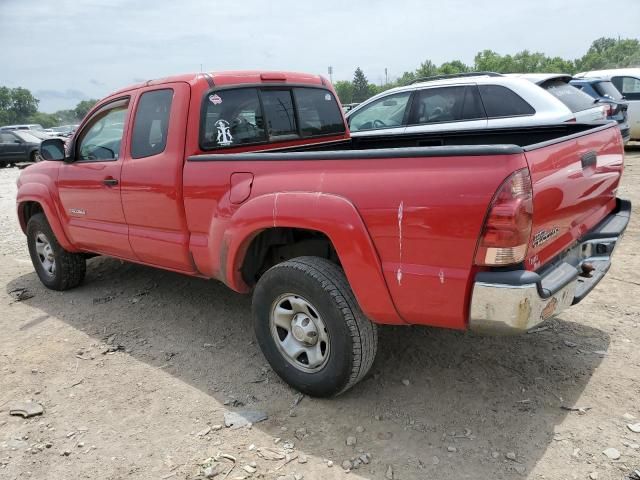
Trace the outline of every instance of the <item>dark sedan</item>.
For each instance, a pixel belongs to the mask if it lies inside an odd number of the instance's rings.
[[[39,149],[41,139],[31,134],[27,131],[19,130],[13,131],[0,131],[0,166],[12,166],[19,162],[36,162],[40,160]]]
[[[571,80],[570,84],[594,98],[600,104],[607,108],[607,118],[618,122],[621,133],[624,143],[628,142],[630,138],[630,133],[627,116],[628,103],[624,99],[622,95],[611,81],[599,78],[581,78]]]

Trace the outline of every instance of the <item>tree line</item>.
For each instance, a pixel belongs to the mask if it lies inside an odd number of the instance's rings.
[[[0,90],[0,126],[12,124],[28,124],[35,123],[40,124],[45,128],[68,124],[75,124],[82,120],[89,110],[98,101],[93,99],[80,101],[74,109],[60,110],[52,114],[41,112],[38,111],[39,100],[27,89],[21,87],[15,88],[9,88],[1,85]]]
[[[573,74],[584,71],[633,66],[640,66],[640,41],[635,39],[602,38],[596,39],[583,56],[574,60],[569,60],[558,57],[549,57],[543,53],[524,50],[514,54],[503,55],[491,50],[480,51],[475,56],[473,65],[468,65],[459,60],[445,62],[438,66],[428,59],[421,63],[415,71],[405,72],[396,80],[380,85],[370,83],[360,68],[356,68],[352,81],[338,81],[333,84],[342,104],[361,102],[385,90],[407,84],[416,79],[445,74],[453,74],[477,71],[487,71],[501,73],[562,73]]]

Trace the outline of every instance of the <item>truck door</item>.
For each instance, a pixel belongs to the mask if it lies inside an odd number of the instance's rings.
[[[189,238],[183,201],[183,174],[184,148],[190,92],[189,84],[176,82],[141,89],[135,103],[130,142],[125,153],[121,186],[123,207],[129,230],[129,240],[135,254],[143,262],[170,269],[193,273],[195,269],[189,255]]]
[[[127,129],[130,98],[125,97],[120,99],[107,102],[93,114],[89,120],[82,125],[74,143],[73,162],[61,164],[58,179],[58,190],[69,237],[76,246],[89,251],[110,255],[126,259],[135,259],[128,238],[128,233],[121,202],[120,185],[124,133]]]

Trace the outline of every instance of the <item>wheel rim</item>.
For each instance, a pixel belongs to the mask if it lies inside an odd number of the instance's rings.
[[[55,276],[56,266],[55,259],[52,247],[50,242],[45,234],[40,232],[36,235],[35,244],[35,248],[41,265],[48,276]]]
[[[329,358],[330,352],[329,334],[324,322],[316,309],[309,301],[298,295],[287,293],[280,296],[273,304],[270,316],[270,328],[273,339],[280,352],[289,363],[299,370],[308,373],[319,371],[325,366]]]

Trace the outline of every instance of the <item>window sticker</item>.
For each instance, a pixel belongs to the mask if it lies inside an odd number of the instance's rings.
[[[222,103],[222,99],[219,95],[215,94],[208,96],[210,102],[214,104],[214,105],[218,105]]]
[[[332,99],[331,95],[328,92],[326,95],[325,93],[324,99],[327,101],[331,101]]]
[[[229,145],[233,143],[233,136],[231,135],[229,122],[225,120],[221,119],[216,122],[215,126],[217,130],[217,135],[216,140],[219,146],[225,146]]]

